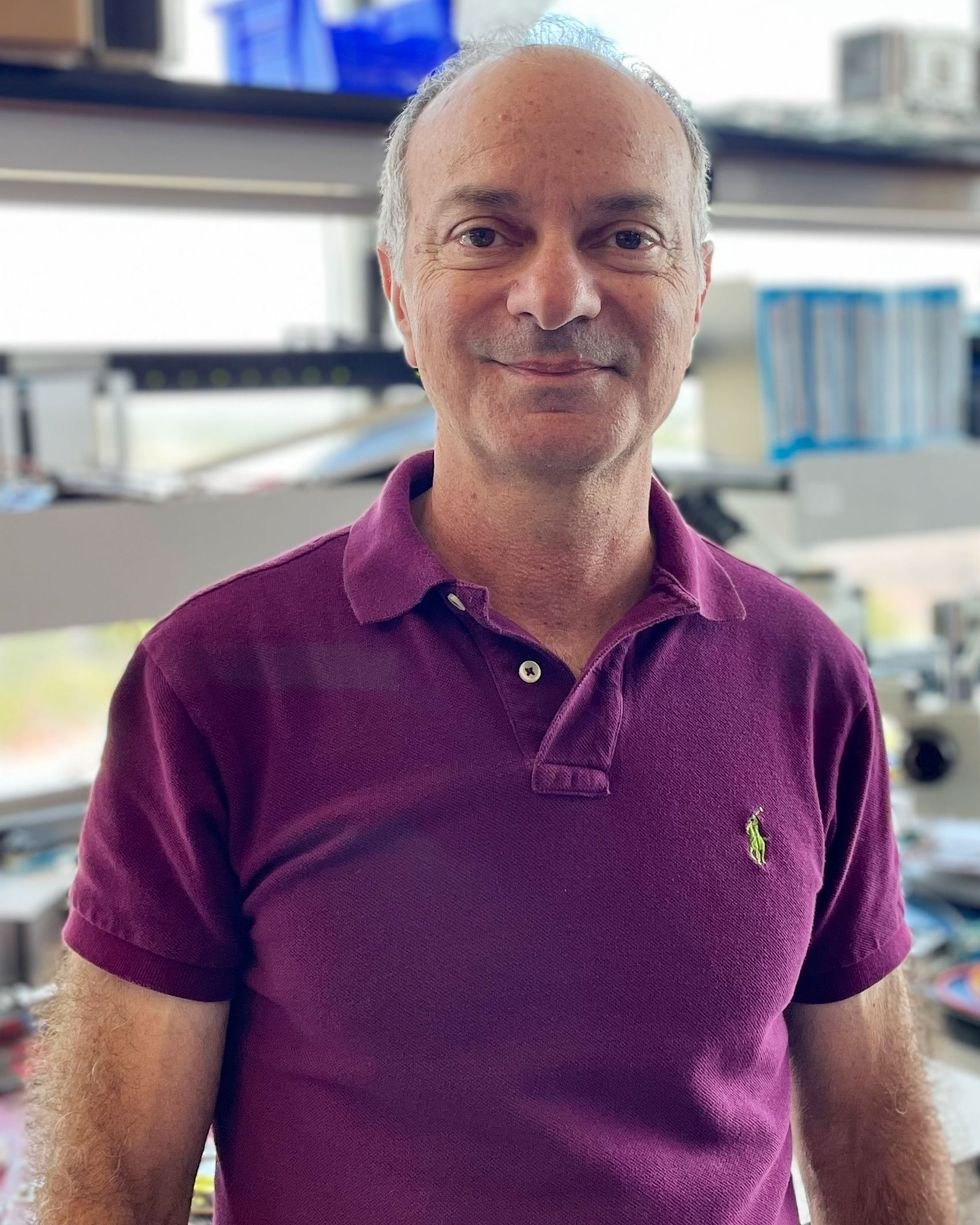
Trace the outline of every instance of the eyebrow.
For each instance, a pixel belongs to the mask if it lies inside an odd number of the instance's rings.
[[[669,211],[665,200],[657,192],[620,193],[594,199],[590,203],[593,210],[605,214],[642,213],[664,213]]]
[[[518,209],[522,203],[522,197],[516,192],[510,190],[464,186],[453,191],[440,200],[438,210],[440,215],[453,206],[462,204],[483,206],[493,208]]]
[[[592,199],[587,203],[587,210],[609,216],[627,213],[667,213],[669,209],[663,197],[655,191],[617,193]],[[520,193],[506,189],[472,186],[463,186],[443,197],[439,203],[439,215],[454,206],[461,204],[504,209],[520,209],[525,202]]]

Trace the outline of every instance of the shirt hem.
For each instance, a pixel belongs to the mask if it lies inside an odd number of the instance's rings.
[[[813,1004],[837,1002],[861,993],[880,981],[904,962],[912,946],[912,936],[904,920],[882,945],[861,960],[844,967],[809,976],[805,982],[798,986],[790,1002]]]
[[[72,909],[62,933],[63,943],[82,958],[117,977],[160,993],[201,1002],[220,1002],[230,999],[235,993],[239,977],[238,970],[190,965],[146,950],[96,927],[76,909]]]

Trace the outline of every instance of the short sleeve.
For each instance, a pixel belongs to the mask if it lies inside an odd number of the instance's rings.
[[[891,816],[889,769],[882,731],[880,711],[870,678],[866,681],[867,698],[845,735],[839,758],[836,784],[831,791],[835,806],[827,826],[824,880],[818,897],[811,941],[792,1001],[803,1003],[829,1003],[856,995],[878,982],[905,960],[913,941],[906,923],[898,847]]]
[[[63,931],[63,942],[84,959],[117,976],[166,994],[203,1001],[231,999],[239,981],[245,948],[238,885],[227,854],[228,814],[218,769],[209,747],[143,642],[139,644],[122,677],[110,703],[107,740],[81,829],[78,870],[69,895],[69,916]]]

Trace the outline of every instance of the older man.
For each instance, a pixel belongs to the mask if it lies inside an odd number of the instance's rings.
[[[804,596],[697,537],[650,475],[651,437],[671,409],[690,357],[710,277],[703,146],[686,110],[658,76],[625,68],[605,46],[570,27],[549,47],[495,41],[464,53],[420,91],[394,128],[386,167],[380,264],[395,318],[439,415],[435,450],[402,462],[361,520],[194,596],[156,626],[139,647],[114,697],[107,748],[86,819],[65,941],[71,948],[36,1084],[43,1225],[171,1225],[186,1219],[192,1174],[212,1116],[219,1156],[216,1225],[787,1225],[798,1220],[790,1174],[792,1085],[823,1225],[952,1225],[949,1169],[920,1072],[900,966],[908,951],[878,711],[863,656]]]

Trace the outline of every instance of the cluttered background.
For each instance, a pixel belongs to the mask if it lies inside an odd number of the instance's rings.
[[[102,751],[109,698],[140,636],[191,591],[357,517],[398,460],[433,443],[434,411],[403,359],[380,292],[374,252],[374,215],[384,135],[408,93],[466,37],[503,22],[529,25],[549,11],[582,18],[655,67],[693,104],[713,157],[714,277],[692,366],[672,415],[653,439],[652,468],[698,532],[803,589],[866,651],[883,711],[913,950],[909,965],[928,1037],[929,1068],[969,1221],[980,1222],[975,1162],[980,1152],[980,7],[960,0],[825,0],[820,6],[702,0],[680,7],[620,0],[384,0],[3,0],[0,32],[0,1222],[28,1209],[31,1189],[20,1180],[24,1086],[36,1004],[51,992],[86,797]],[[195,1188],[195,1213],[209,1214],[216,1157],[209,1139]]]

